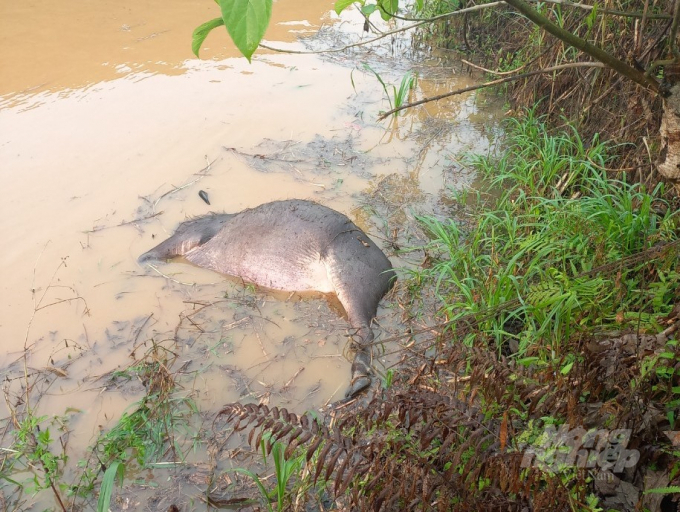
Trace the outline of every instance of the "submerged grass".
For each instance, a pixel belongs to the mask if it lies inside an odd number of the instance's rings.
[[[637,261],[635,256],[678,238],[677,217],[661,198],[661,186],[649,193],[643,186],[610,179],[605,168],[611,159],[608,145],[595,139],[589,143],[582,140],[576,131],[549,134],[542,122],[530,110],[524,119],[513,119],[508,122],[508,145],[501,158],[473,157],[471,162],[499,194],[493,204],[475,203],[477,223],[468,229],[451,220],[444,222],[430,218],[420,219],[432,235],[430,250],[435,252],[437,263],[425,273],[436,285],[447,319],[454,321],[464,316],[501,308],[499,314],[478,318],[481,331],[494,339],[498,350],[532,363],[563,358],[569,351],[567,345],[573,336],[588,329],[633,326],[639,330],[660,331],[654,317],[671,311],[680,281],[675,257],[659,258],[652,268],[647,258]]]
[[[153,342],[152,347],[137,361],[129,367],[111,375],[111,379],[141,380],[146,390],[144,396],[122,416],[113,428],[103,433],[88,450],[87,459],[71,463],[67,454],[69,410],[64,416],[37,416],[34,407],[11,408],[11,415],[3,429],[3,444],[0,455],[0,510],[23,510],[29,508],[28,502],[36,495],[51,492],[55,501],[55,510],[70,510],[90,507],[95,508],[93,501],[99,496],[96,510],[108,510],[116,482],[122,485],[124,474],[137,475],[141,469],[152,469],[158,461],[182,462],[190,450],[194,449],[201,440],[196,420],[200,412],[191,397],[178,396],[177,383],[171,371],[176,355],[171,351]],[[28,404],[32,391],[36,389],[35,379],[40,378],[39,373],[23,386],[24,395],[16,400],[21,404]],[[12,399],[5,388],[5,399],[9,405]],[[5,435],[8,443],[5,447]]]
[[[198,441],[197,432],[191,420],[200,413],[192,398],[175,396],[177,384],[170,370],[176,356],[166,349],[154,343],[152,348],[134,365],[125,370],[114,373],[113,379],[126,379],[137,378],[145,384],[147,392],[130,412],[125,412],[114,427],[101,435],[91,450],[89,460],[80,462],[81,478],[70,490],[74,496],[87,497],[94,491],[101,470],[106,469],[100,493],[110,492],[114,481],[123,479],[122,473],[153,467],[156,462],[167,459],[173,462],[181,462]]]

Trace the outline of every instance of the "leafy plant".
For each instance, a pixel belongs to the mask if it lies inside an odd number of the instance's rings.
[[[208,34],[214,29],[224,25],[237,48],[250,61],[252,56],[264,35],[270,20],[273,0],[216,0],[221,10],[221,17],[213,19],[201,25],[194,30],[192,38],[192,50],[198,58],[200,49]]]
[[[530,498],[534,505],[548,507],[555,500],[567,500],[566,487],[557,483],[561,477],[547,474],[534,467],[520,468],[522,456],[518,453],[499,453],[494,442],[498,435],[499,424],[485,420],[479,411],[447,395],[415,388],[407,391],[401,384],[388,390],[385,396],[374,398],[367,407],[344,416],[332,432],[306,415],[300,417],[283,409],[252,405],[228,404],[221,411],[237,432],[250,427],[248,438],[253,446],[259,446],[264,436],[270,436],[287,457],[303,446],[307,447],[303,456],[308,463],[315,457],[316,462],[311,472],[313,481],[334,482],[327,488],[337,497],[343,496],[360,510],[468,510],[484,503],[526,504]],[[513,496],[505,503],[496,492],[499,486]],[[572,485],[571,492],[581,500],[584,487]],[[256,481],[263,496],[267,492],[259,477]],[[545,487],[547,482],[550,490],[537,494],[537,490]]]
[[[81,472],[78,481],[70,489],[71,495],[83,497],[89,496],[93,491],[102,466],[109,467],[103,477],[100,501],[109,493],[115,479],[122,481],[124,469],[136,466],[143,468],[152,467],[154,462],[170,453],[175,460],[183,460],[188,449],[192,448],[197,438],[190,419],[199,412],[191,397],[177,397],[173,395],[176,384],[168,369],[172,367],[174,355],[161,346],[154,343],[141,359],[126,369],[113,373],[113,379],[128,379],[135,377],[145,383],[148,392],[132,408],[132,412],[125,412],[115,426],[101,435],[90,451],[89,459],[80,461]]]
[[[97,512],[108,512],[112,491],[116,481],[118,481],[120,486],[123,483],[125,470],[125,465],[118,461],[114,461],[106,470],[102,479],[101,487],[97,507]]]
[[[644,494],[673,494],[680,493],[680,486],[668,486],[668,487],[648,489],[649,490],[644,491]]]
[[[416,75],[412,71],[408,71],[402,78],[399,89],[392,85],[392,93],[390,93],[388,85],[384,81],[379,73],[366,63],[364,63],[363,68],[373,74],[377,78],[383,89],[390,105],[390,110],[402,106],[406,101],[411,90],[414,89],[417,81]]]
[[[68,459],[65,453],[55,455],[52,450],[52,437],[50,427],[45,425],[48,420],[47,416],[35,416],[30,410],[23,420],[19,422],[18,429],[14,431],[15,441],[12,451],[15,459],[25,459],[27,468],[32,470],[33,493],[48,488],[56,489],[55,484],[59,484],[62,474],[62,466]],[[13,481],[6,476],[7,481]]]
[[[215,0],[221,10],[221,17],[213,19],[202,24],[193,31],[192,38],[192,51],[198,57],[202,45],[208,35],[212,30],[221,26],[225,26],[229,35],[238,49],[249,61],[260,43],[270,22],[273,0]],[[390,20],[398,10],[399,4],[398,0],[379,0],[374,4],[366,4],[364,0],[359,0],[355,3],[360,4],[362,12],[368,16],[377,11],[384,20]],[[338,14],[355,2],[348,0],[336,0],[335,10]],[[416,6],[421,10],[423,0],[416,0]]]
[[[669,214],[659,216],[651,206],[661,202],[658,189],[648,194],[641,186],[610,180],[602,170],[608,159],[607,146],[595,140],[590,145],[581,141],[576,132],[549,135],[543,125],[529,112],[524,121],[510,120],[508,150],[497,160],[473,157],[472,161],[490,183],[502,191],[492,209],[479,208],[477,224],[467,232],[454,222],[425,218],[420,219],[432,236],[431,251],[438,255],[437,262],[424,274],[432,279],[444,304],[444,313],[453,322],[465,315],[502,307],[498,314],[480,318],[482,331],[492,336],[501,351],[510,340],[516,347],[513,351],[520,358],[531,353],[543,360],[565,357],[563,344],[587,325],[619,325],[636,315],[620,316],[619,311],[640,311],[652,306],[658,315],[674,304],[665,281],[647,283],[643,269],[650,261],[635,255],[654,250],[654,244],[674,239],[674,223]],[[668,260],[669,269],[659,268],[663,276],[675,276],[674,260]],[[645,321],[653,327],[653,316],[647,316]],[[622,265],[606,267],[622,260]]]

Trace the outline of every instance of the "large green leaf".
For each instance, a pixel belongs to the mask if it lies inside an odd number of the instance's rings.
[[[101,485],[100,494],[97,506],[97,512],[105,512],[109,510],[110,502],[113,488],[117,479],[122,487],[125,470],[125,465],[118,461],[113,461],[105,472]]]
[[[338,15],[345,9],[349,6],[356,1],[361,1],[359,0],[336,0],[334,7],[335,11]],[[362,3],[364,2],[359,2]]]
[[[270,21],[273,0],[220,0],[219,3],[221,7],[223,20],[232,39],[239,50],[249,61],[261,40]]]
[[[398,0],[377,0],[381,8],[380,11],[381,17],[386,21],[392,18],[392,14],[393,15],[397,13],[399,4]]]
[[[192,37],[192,50],[195,55],[199,58],[199,51],[205,39],[211,30],[224,24],[224,20],[221,18],[216,18],[201,25],[194,30]]]
[[[361,7],[361,12],[367,16],[370,16],[377,9],[377,5],[375,4],[367,4]]]

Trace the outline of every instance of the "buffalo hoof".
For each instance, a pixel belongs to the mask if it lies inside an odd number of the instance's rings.
[[[352,398],[368,388],[372,384],[372,379],[368,376],[361,376],[352,380],[348,389],[345,394],[345,398]]]

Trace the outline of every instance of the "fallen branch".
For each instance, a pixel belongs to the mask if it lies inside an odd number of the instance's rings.
[[[499,1],[490,3],[479,5],[439,15],[428,19],[422,20],[407,26],[383,33],[379,36],[367,40],[349,44],[341,47],[322,50],[295,50],[276,48],[260,43],[259,47],[272,51],[280,53],[297,54],[320,54],[341,52],[352,48],[367,45],[392,35],[410,30],[419,26],[453,16],[477,11],[488,8],[502,5],[507,2],[502,1]]]
[[[378,121],[384,120],[387,117],[399,111],[419,105],[472,91],[497,85],[508,82],[518,80],[539,74],[547,73],[569,68],[584,67],[594,67],[603,68],[607,66],[600,62],[574,62],[550,67],[496,80],[477,85],[455,90],[450,92],[413,102],[404,104],[399,107],[389,110],[378,117]]]
[[[103,226],[94,228],[91,230],[84,231],[84,233],[88,234],[97,232],[112,228],[128,225],[134,224],[156,217],[165,212],[161,211],[147,216],[134,219],[129,221],[125,221],[117,225],[111,226]]]
[[[337,53],[356,47],[367,45],[389,36],[416,28],[422,25],[431,23],[451,17],[474,12],[493,7],[510,4],[504,1],[497,1],[478,5],[446,13],[425,19],[406,18],[397,16],[390,14],[393,18],[415,22],[410,25],[386,32],[374,38],[345,45],[340,47],[322,50],[295,50],[278,48],[260,43],[258,47],[279,53],[298,54],[314,54]],[[597,7],[597,14],[604,14],[627,17],[651,19],[671,19],[671,16],[666,14],[647,14],[640,12],[628,12],[604,9]],[[591,11],[596,7],[585,4],[572,2],[564,0],[544,0],[544,2],[578,8]]]

